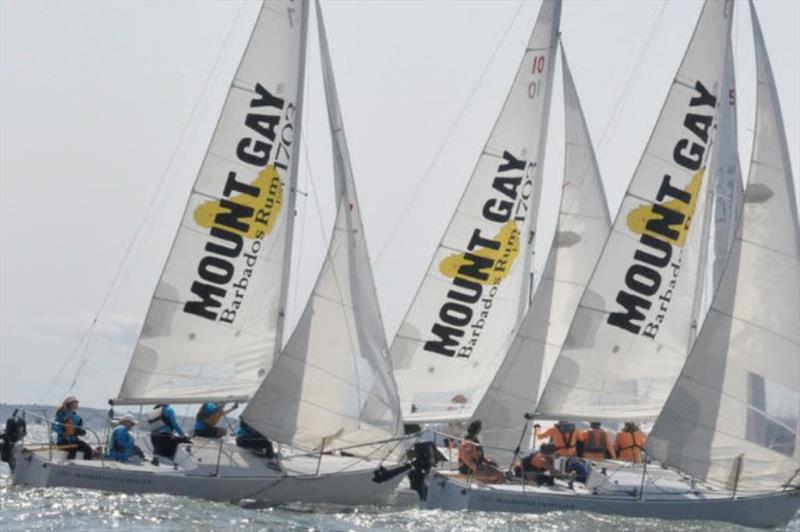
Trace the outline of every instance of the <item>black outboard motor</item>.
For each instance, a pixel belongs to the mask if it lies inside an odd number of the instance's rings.
[[[12,451],[15,443],[23,439],[27,433],[27,428],[24,416],[18,416],[18,410],[15,410],[11,417],[6,420],[5,429],[0,436],[0,460],[9,463],[13,469],[12,458]]]

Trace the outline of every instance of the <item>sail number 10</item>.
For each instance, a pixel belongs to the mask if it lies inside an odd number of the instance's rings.
[[[544,71],[545,61],[545,56],[535,56],[532,61],[531,74],[539,74]],[[528,86],[528,98],[533,99],[538,96],[540,83],[539,81],[531,81]]]

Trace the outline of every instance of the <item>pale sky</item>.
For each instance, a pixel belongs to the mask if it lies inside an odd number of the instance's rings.
[[[260,5],[256,2],[225,1],[31,2],[0,0],[0,402],[59,402],[71,388],[88,406],[101,406],[118,391],[152,293],[230,81]],[[510,85],[539,8],[540,1],[335,1],[323,2],[337,85],[389,343],[396,331],[464,187]],[[564,1],[560,28],[596,149],[613,215],[631,177],[695,25],[702,3],[692,0]],[[290,317],[297,319],[321,263],[333,216],[331,164],[315,27],[311,21],[304,124],[309,165],[303,160],[298,186],[310,195],[299,198]],[[757,5],[778,86],[795,177],[800,161],[800,1],[762,0]],[[739,112],[739,146],[745,174],[750,160],[755,89],[751,28],[746,2],[737,1],[733,30]],[[536,264],[541,268],[552,234],[564,161],[560,69],[555,76]],[[70,354],[103,305],[90,344]],[[113,276],[131,244],[133,249],[112,291]],[[156,201],[145,220],[145,212],[157,190]]]

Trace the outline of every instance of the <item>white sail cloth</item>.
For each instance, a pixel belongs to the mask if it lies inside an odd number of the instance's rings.
[[[288,0],[278,0],[264,3],[230,89],[214,133],[190,195],[178,232],[157,286],[135,350],[118,397],[117,403],[192,402],[226,398],[247,398],[254,392],[272,364],[282,309],[281,292],[285,277],[285,260],[292,209],[285,205],[296,180],[294,160],[300,125],[299,100],[303,85],[300,65],[304,62],[307,6]]]
[[[541,176],[561,6],[560,1],[544,1],[512,87],[462,197],[406,316],[399,329],[390,351],[406,420],[425,419],[467,418],[473,412],[509,347],[526,304],[530,256],[534,242],[533,234],[541,189]]]
[[[599,169],[574,82],[562,47],[562,65],[565,115],[565,161],[562,194],[556,232],[544,271],[530,308],[508,353],[473,417],[483,422],[482,441],[491,451],[492,456],[503,463],[512,456],[506,450],[514,449],[520,439],[520,430],[524,423],[524,414],[533,411],[566,337],[569,325],[610,230],[611,223]],[[527,450],[530,433],[525,433],[520,447]]]
[[[317,2],[317,11],[324,80],[333,145],[333,158],[337,197],[337,216],[328,252],[311,296],[295,330],[266,378],[243,412],[243,420],[273,440],[306,449],[327,449],[372,443],[402,436],[400,405],[392,374],[364,233],[341,117],[321,11]],[[369,445],[348,450],[353,454],[380,458],[399,445],[395,442],[381,450]]]
[[[714,188],[708,188],[706,196],[713,202],[705,210],[701,254],[699,265],[693,320],[695,333],[701,327],[713,297],[721,280],[721,275],[735,237],[744,192],[742,182],[742,175],[737,144],[736,87],[732,44],[729,42],[726,59],[723,89],[721,93],[718,111],[717,133],[709,167],[709,174],[713,176]],[[705,244],[710,237],[713,241],[713,247]],[[707,267],[710,256],[712,268]]]
[[[800,487],[800,303],[800,237],[794,185],[778,97],[758,18],[751,3],[758,81],[755,134],[749,180],[736,239],[722,275],[721,284],[693,350],[647,442],[647,451],[660,460],[709,483],[744,490],[776,490],[790,482]]]
[[[705,175],[705,164],[713,139],[718,93],[721,87],[733,5],[730,0],[723,2],[710,1],[705,3],[693,36],[641,160],[633,176],[608,239],[570,327],[566,341],[539,402],[539,416],[585,419],[651,419],[656,418],[683,366],[691,339],[691,318],[700,251],[705,189],[711,176]]]
[[[725,85],[726,93],[722,95],[719,112],[718,133],[713,158],[710,167],[715,174],[713,251],[712,276],[712,296],[719,285],[725,265],[735,238],[744,193],[737,141],[738,135],[735,72],[732,46],[730,43],[726,60]]]

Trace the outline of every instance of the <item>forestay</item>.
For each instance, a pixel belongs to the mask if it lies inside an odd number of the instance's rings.
[[[462,197],[406,316],[392,344],[391,353],[406,420],[470,417],[510,346],[527,302],[530,256],[534,242],[534,229],[540,194],[542,169],[561,5],[560,1],[544,1],[511,89]]]
[[[387,346],[377,299],[331,66],[326,36],[318,2],[317,11],[324,80],[332,138],[334,171],[336,185],[337,215],[333,234],[325,260],[311,296],[296,328],[265,380],[243,412],[243,420],[272,439],[304,449],[326,449],[364,444],[402,436],[400,406],[389,363]],[[399,445],[397,441],[380,449],[370,445],[348,450],[353,454],[380,458]]]
[[[473,417],[483,421],[482,441],[503,464],[511,455],[499,449],[514,449],[519,440],[525,412],[532,412],[566,337],[569,325],[607,237],[611,223],[600,174],[591,140],[573,80],[562,48],[562,64],[565,117],[565,158],[563,190],[555,235],[544,271],[530,308],[520,327],[519,333]],[[526,433],[521,447],[526,449],[530,434]]]
[[[299,136],[301,91],[307,9],[304,3],[278,0],[263,5],[229,91],[212,138],[188,200],[178,232],[161,275],[117,402],[121,403],[192,402],[224,398],[246,399],[253,393],[267,373],[277,348],[283,303],[281,296],[288,266],[289,238],[296,173],[296,149]]]
[[[800,250],[800,240],[794,184],[778,96],[759,23],[751,3],[758,78],[755,136],[749,177],[740,224],[730,256],[723,271],[721,284],[694,348],[648,440],[648,453],[665,463],[715,485],[748,490],[775,490],[789,483],[800,487]]]
[[[682,368],[691,338],[692,312],[700,251],[705,190],[713,176],[705,175],[705,165],[713,138],[718,94],[721,87],[733,5],[730,0],[723,2],[710,1],[705,3],[693,36],[645,150],[627,190],[611,232],[574,317],[566,340],[537,408],[540,416],[585,419],[652,419],[657,416]]]

